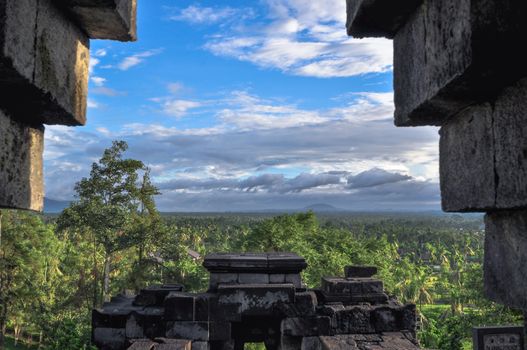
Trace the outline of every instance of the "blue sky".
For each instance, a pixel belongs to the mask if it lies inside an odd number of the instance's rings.
[[[157,200],[160,209],[167,211],[223,211],[300,208],[317,203],[326,203],[340,208],[359,210],[426,210],[439,208],[438,163],[438,137],[436,128],[397,128],[393,127],[392,43],[382,39],[356,39],[345,37],[345,0],[321,0],[314,2],[295,0],[225,1],[139,1],[138,12],[139,41],[132,43],[92,41],[91,48],[88,125],[76,128],[47,126],[45,159],[46,197],[60,200],[72,200],[74,184],[89,173],[90,166],[115,139],[125,139],[130,145],[128,156],[142,160],[151,168],[154,180],[163,193]]]

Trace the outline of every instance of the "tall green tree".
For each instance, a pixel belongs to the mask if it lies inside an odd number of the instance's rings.
[[[129,148],[125,141],[114,141],[111,147],[105,150],[102,157],[97,163],[93,163],[89,178],[84,178],[74,186],[78,200],[63,212],[58,220],[59,228],[63,230],[71,229],[83,232],[93,238],[93,251],[94,271],[98,271],[98,247],[102,248],[103,258],[103,267],[100,294],[95,287],[93,305],[97,306],[110,299],[110,280],[112,268],[112,259],[116,253],[130,247],[133,242],[130,237],[133,218],[137,213],[142,205],[141,199],[145,195],[141,192],[142,188],[138,183],[140,174],[145,168],[144,164],[139,160],[123,158],[123,153]],[[153,189],[149,188],[147,193],[155,193]]]

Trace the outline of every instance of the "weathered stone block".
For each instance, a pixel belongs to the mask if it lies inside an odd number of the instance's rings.
[[[126,322],[125,332],[127,340],[128,339],[140,339],[145,338],[142,325],[141,325],[137,316],[134,312],[128,318]]]
[[[210,273],[209,283],[209,287],[211,290],[215,290],[219,284],[234,284],[238,283],[238,275],[237,273],[213,272],[214,273]]]
[[[137,6],[136,0],[55,0],[58,5],[63,7],[70,12],[75,17],[76,21],[91,39],[106,39],[124,41],[133,41],[137,40],[136,18]]]
[[[95,328],[93,331],[93,340],[95,345],[106,350],[121,350],[125,347],[125,343],[126,337],[124,328]]]
[[[229,322],[210,322],[209,325],[209,330],[210,334],[209,336],[211,341],[226,341],[230,339],[231,339],[231,323]]]
[[[362,334],[373,333],[375,330],[371,322],[371,309],[364,307],[354,307],[341,310],[336,310],[333,323],[336,334]]]
[[[274,284],[281,284],[285,283],[285,274],[270,274],[269,277],[269,283]]]
[[[193,341],[192,344],[191,350],[209,350],[210,348],[209,343],[207,342]]]
[[[285,283],[290,283],[294,285],[296,289],[297,288],[302,288],[302,282],[301,275],[298,273],[294,273],[296,274],[286,274],[285,277]]]
[[[496,199],[496,207],[508,209],[527,206],[527,88],[527,79],[522,79],[517,83],[505,89],[495,103],[494,116],[495,157]]]
[[[192,348],[192,342],[188,340],[180,339],[166,339],[165,343],[158,344],[154,349],[155,350],[191,350]]]
[[[509,211],[489,213],[485,218],[486,231],[485,242],[484,277],[485,294],[490,300],[518,309],[527,309],[527,269],[527,211]]]
[[[238,285],[220,285],[218,289],[219,296],[218,305],[222,307],[235,307],[239,315],[258,315],[263,314],[268,315],[282,303],[293,303],[295,300],[294,286],[291,284],[242,284]]]
[[[301,348],[299,349],[304,350],[323,350],[321,341],[320,341],[319,337],[305,337],[303,338],[302,339]]]
[[[133,302],[134,306],[163,306],[165,299],[170,292],[183,292],[183,286],[178,284],[166,284],[164,285],[153,285],[141,290],[139,295],[136,296]]]
[[[193,340],[198,341],[209,341],[209,322],[179,321],[174,322],[167,322],[167,327],[166,338],[176,338]]]
[[[527,69],[523,63],[527,57],[527,53],[519,49],[517,43],[527,32],[527,24],[524,20],[527,10],[527,3],[511,0],[498,1],[452,0],[425,0],[396,34],[394,44],[395,124],[401,126],[430,125],[441,125],[452,116],[468,106],[495,97],[502,89],[526,74]]]
[[[37,21],[36,59],[34,75],[34,84],[40,88],[44,94],[51,97],[52,102],[63,111],[44,111],[43,115],[46,119],[45,123],[54,124],[85,124],[86,120],[88,73],[90,55],[89,50],[89,41],[85,34],[72,22],[49,0],[39,1]]]
[[[269,282],[269,274],[261,273],[239,273],[238,276],[238,283],[241,284],[268,284]]]
[[[486,103],[468,108],[449,121],[440,130],[440,179],[443,211],[476,211],[495,207],[496,189],[494,165],[493,111],[490,104]]]
[[[195,296],[187,293],[175,292],[171,292],[166,298],[164,302],[165,314],[166,320],[173,321],[194,321],[195,301]]]
[[[43,150],[44,126],[31,127],[16,122],[0,110],[0,162],[0,207],[27,209],[41,211],[43,207],[44,188],[43,179]]]
[[[358,38],[369,37],[382,37],[393,38],[399,29],[407,20],[410,14],[421,4],[423,0],[405,0],[396,2],[389,0],[347,0],[347,22],[346,24],[348,35]]]
[[[0,5],[0,74],[0,92],[2,96],[0,106],[21,121],[32,124],[55,124],[78,125],[85,123],[88,79],[89,49],[89,41],[85,34],[58,9],[51,0],[32,1],[28,0],[5,0]],[[24,103],[20,103],[20,96],[24,96]]]
[[[210,315],[210,304],[209,300],[212,296],[210,294],[202,293],[203,294],[199,294],[195,295],[194,316],[195,320],[198,321],[209,321]]]
[[[331,321],[329,317],[325,316],[320,316],[318,317],[288,318],[283,320],[281,324],[281,331],[283,335],[288,336],[301,336],[330,335],[331,331]]]

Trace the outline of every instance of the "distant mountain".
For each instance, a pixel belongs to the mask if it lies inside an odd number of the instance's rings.
[[[69,201],[64,201],[56,200],[44,197],[44,213],[58,213],[62,211],[69,206],[71,202]]]
[[[322,204],[318,203],[320,204],[314,204],[306,207],[301,210],[304,211],[308,211],[310,210],[314,212],[336,212],[345,211],[342,209],[340,209],[328,204]]]

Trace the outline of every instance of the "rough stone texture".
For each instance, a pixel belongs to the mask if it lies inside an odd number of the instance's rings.
[[[495,104],[494,120],[495,154],[495,173],[497,185],[496,196],[497,207],[507,209],[521,207],[527,207],[527,94],[527,79],[523,79],[509,88],[505,89]]]
[[[43,148],[43,138],[44,130],[43,126],[36,127],[32,127],[21,124],[14,121],[0,110],[0,201],[0,207],[17,208],[29,209],[38,211],[42,210],[44,193],[43,176],[43,162],[42,158]]]
[[[85,123],[89,57],[89,43],[87,37],[60,11],[53,5],[52,0],[4,0],[0,5],[0,92],[3,97],[0,101],[0,107],[13,115],[15,119],[33,124],[43,123],[50,124],[80,125]],[[20,103],[20,96],[24,96],[24,103]]]
[[[486,101],[527,73],[523,63],[527,54],[518,47],[517,42],[527,33],[527,24],[521,17],[527,15],[527,4],[512,0],[499,1],[451,0],[425,0],[398,32],[394,42],[394,80],[396,113],[395,111],[395,124],[401,126],[430,125],[440,125],[461,110],[472,104]]]
[[[485,222],[486,227],[484,269],[484,280],[486,297],[494,301],[518,309],[527,309],[527,269],[527,211],[505,211],[486,214]]]
[[[499,209],[519,209],[527,207],[527,151],[527,140],[524,136],[527,132],[527,79],[523,79],[507,88],[493,101],[467,108],[446,123],[441,129],[440,154],[440,166],[442,201],[443,209],[450,212],[469,211],[485,211]]]
[[[201,341],[209,341],[209,322],[178,321],[176,322],[167,322],[167,330],[166,334],[167,338],[178,338],[194,340]]]
[[[493,117],[493,110],[490,104],[486,103],[481,105],[470,107],[448,122],[440,130],[440,179],[443,211],[476,211],[495,207],[496,189],[494,166],[494,140],[492,131]]]
[[[125,345],[125,340],[126,338],[124,329],[116,328],[95,328],[93,332],[93,341],[95,345],[106,350],[118,350],[122,349]]]
[[[347,0],[347,22],[346,24],[348,35],[358,38],[369,37],[382,37],[393,38],[398,30],[406,21],[409,15],[421,4],[423,0],[404,0],[396,2],[392,0]]]
[[[282,272],[303,266],[301,257],[290,255],[290,259],[284,259],[281,253],[270,268],[268,262],[269,255],[240,255],[224,255],[226,261],[222,262],[220,257],[214,256],[213,269],[218,269],[213,274],[230,274],[233,270],[244,269],[234,275],[251,274],[250,264],[255,271],[252,275],[265,275],[269,282],[261,284],[219,284],[215,290],[204,293],[183,293],[179,285],[157,286],[143,289],[137,297],[116,296],[100,310],[93,310],[92,330],[99,340],[98,347],[105,349],[104,339],[113,334],[118,336],[110,345],[112,349],[124,349],[130,345],[135,349],[180,349],[171,343],[175,339],[192,341],[192,349],[234,350],[243,348],[246,343],[263,342],[267,348],[284,350],[315,349],[326,349],[329,344],[350,344],[351,339],[363,350],[372,345],[372,349],[391,349],[388,341],[383,342],[384,332],[393,332],[402,339],[415,343],[416,311],[413,305],[402,305],[394,299],[389,299],[382,289],[382,282],[369,277],[339,278],[325,278],[325,289],[332,292],[329,297],[324,290],[297,288],[291,283],[283,284],[270,283],[272,275],[282,275],[278,280],[287,279],[287,274]],[[370,267],[350,267],[345,270],[351,275],[370,275],[375,270]],[[355,338],[329,338],[323,341],[321,336],[332,336],[336,334]],[[356,288],[353,293],[345,287],[351,284]],[[290,274],[296,280],[300,273]],[[285,266],[278,266],[281,259]],[[205,260],[204,265],[212,265]],[[145,338],[153,340],[149,343]],[[223,278],[215,276],[216,280]]]
[[[426,0],[423,5],[418,8],[397,34],[394,41],[394,66],[395,116],[395,123],[400,126],[413,125],[439,125],[451,115],[472,102],[472,99],[464,99],[454,91],[454,99],[445,95],[444,90],[449,90],[451,81],[465,71],[470,65],[472,61],[472,48],[470,44],[470,0],[446,0],[434,1]]]
[[[106,39],[124,41],[133,41],[137,40],[136,18],[137,4],[136,0],[55,0],[58,5],[64,7],[71,12],[76,21],[79,25],[87,34],[91,39]]]

